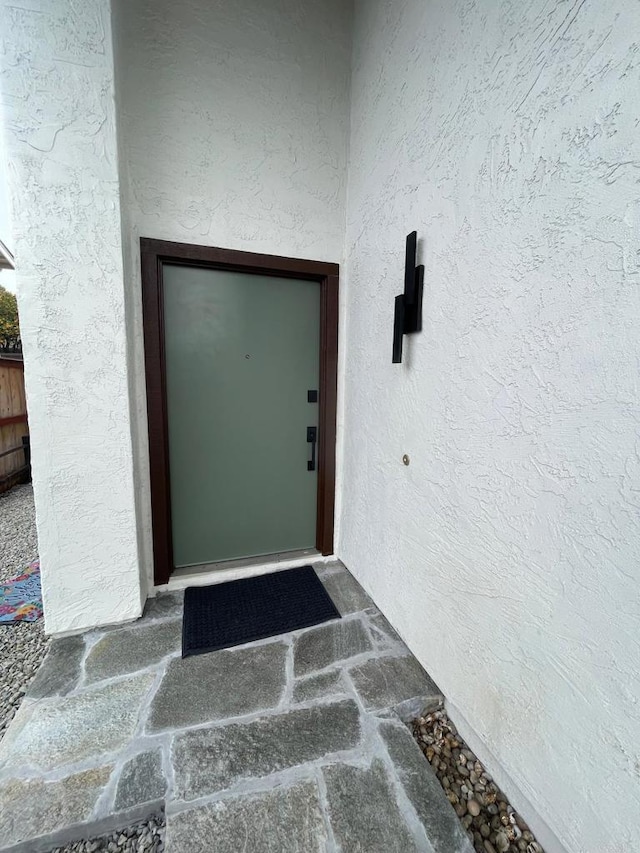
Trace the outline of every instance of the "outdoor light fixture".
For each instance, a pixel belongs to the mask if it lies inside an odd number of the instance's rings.
[[[420,331],[422,327],[422,312],[424,269],[423,265],[416,266],[417,231],[413,231],[406,238],[404,293],[395,297],[394,327],[393,336],[393,352],[392,363],[402,363],[403,335]]]

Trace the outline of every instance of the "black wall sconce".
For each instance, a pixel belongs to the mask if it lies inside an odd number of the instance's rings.
[[[422,313],[424,270],[424,265],[416,266],[417,232],[413,231],[406,238],[404,293],[395,297],[394,325],[393,338],[393,363],[402,363],[403,335],[420,331],[422,327]]]

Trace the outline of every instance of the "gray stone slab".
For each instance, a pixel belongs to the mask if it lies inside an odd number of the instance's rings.
[[[367,710],[377,710],[391,707],[401,702],[418,697],[424,698],[426,702],[431,697],[440,695],[436,686],[413,656],[407,656],[381,658],[372,660],[351,668],[349,672],[357,692]]]
[[[165,797],[167,784],[162,767],[162,756],[160,748],[152,751],[140,753],[128,761],[123,767],[117,786],[115,801],[115,811],[122,811],[142,804],[159,800]]]
[[[404,789],[426,831],[427,835],[435,853],[473,853],[473,847],[432,768],[407,728],[397,723],[383,721],[380,725],[380,732]]]
[[[314,564],[314,569],[317,575],[322,579],[336,572],[346,572],[347,570],[342,562],[338,560],[327,563],[320,563]]]
[[[147,729],[152,732],[198,724],[247,714],[275,707],[283,694],[286,682],[285,665],[287,646],[279,641],[261,646],[224,650],[194,657],[172,660],[152,704]]]
[[[88,820],[112,772],[111,765],[85,771],[54,781],[11,779],[0,786],[0,849],[45,837],[55,832]]]
[[[144,609],[143,619],[153,619],[171,617],[181,617],[183,613],[184,595],[183,591],[175,591],[177,592],[162,593],[153,598],[147,599]]]
[[[379,649],[388,649],[397,646],[406,650],[406,647],[402,640],[384,616],[376,610],[368,615],[369,623],[373,639]]]
[[[172,750],[172,761],[175,777],[174,794],[177,799],[191,800],[231,787],[240,779],[260,777],[321,758],[328,754],[356,747],[360,740],[360,721],[358,707],[351,699],[340,702],[291,711],[283,714],[262,717],[250,722],[187,732],[175,738]]]
[[[309,701],[318,698],[334,695],[345,691],[341,671],[334,670],[329,672],[297,680],[294,684],[293,693],[293,698],[294,702],[298,702]]]
[[[329,814],[334,834],[343,851],[350,853],[414,853],[431,850],[426,840],[419,846],[416,842],[398,805],[395,791],[380,759],[375,759],[368,769],[341,764],[327,768],[323,771],[326,783]]]
[[[327,836],[316,785],[311,782],[304,782],[289,788],[277,788],[263,793],[231,799],[167,816],[166,850],[174,853],[235,853],[325,853],[327,846]]]
[[[373,649],[368,633],[358,618],[357,620],[331,622],[310,630],[295,639],[294,648],[294,673],[298,677],[323,669],[330,665]]]
[[[58,695],[65,695],[76,687],[80,678],[82,658],[85,650],[85,644],[83,636],[72,636],[53,640],[44,660],[26,693],[28,697],[36,699]]]
[[[15,735],[0,742],[0,767],[32,767],[46,771],[121,748],[134,736],[143,701],[153,682],[153,675],[143,674],[105,687],[80,693],[52,702],[41,701],[30,710],[30,716]]]
[[[323,575],[321,579],[323,584],[342,616],[355,612],[367,609],[373,606],[373,602],[355,579],[344,567],[342,570]]]
[[[179,652],[181,648],[181,632],[182,626],[180,620],[171,620],[143,625],[139,627],[114,630],[104,635],[92,648],[85,662],[86,682],[90,683],[119,675],[135,672],[157,663],[169,654]]]

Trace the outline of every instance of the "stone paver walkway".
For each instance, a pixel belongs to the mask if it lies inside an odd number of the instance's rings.
[[[0,747],[0,851],[47,851],[59,843],[94,836],[144,818],[165,806],[167,819],[166,853],[357,853],[470,853],[472,847],[429,765],[402,721],[440,700],[438,690],[357,583],[340,563],[316,569],[344,618],[320,626],[197,657],[180,658],[182,595],[169,593],[149,602],[143,619],[133,625],[55,641]]]

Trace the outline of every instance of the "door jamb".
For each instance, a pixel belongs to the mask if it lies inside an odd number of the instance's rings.
[[[155,585],[167,584],[174,569],[171,517],[167,403],[162,286],[162,267],[166,263],[317,281],[320,285],[320,348],[319,419],[316,538],[316,548],[324,555],[333,554],[333,541],[335,497],[337,380],[338,350],[338,304],[339,268],[336,264],[151,239],[141,238],[142,305],[147,401],[154,570]]]

